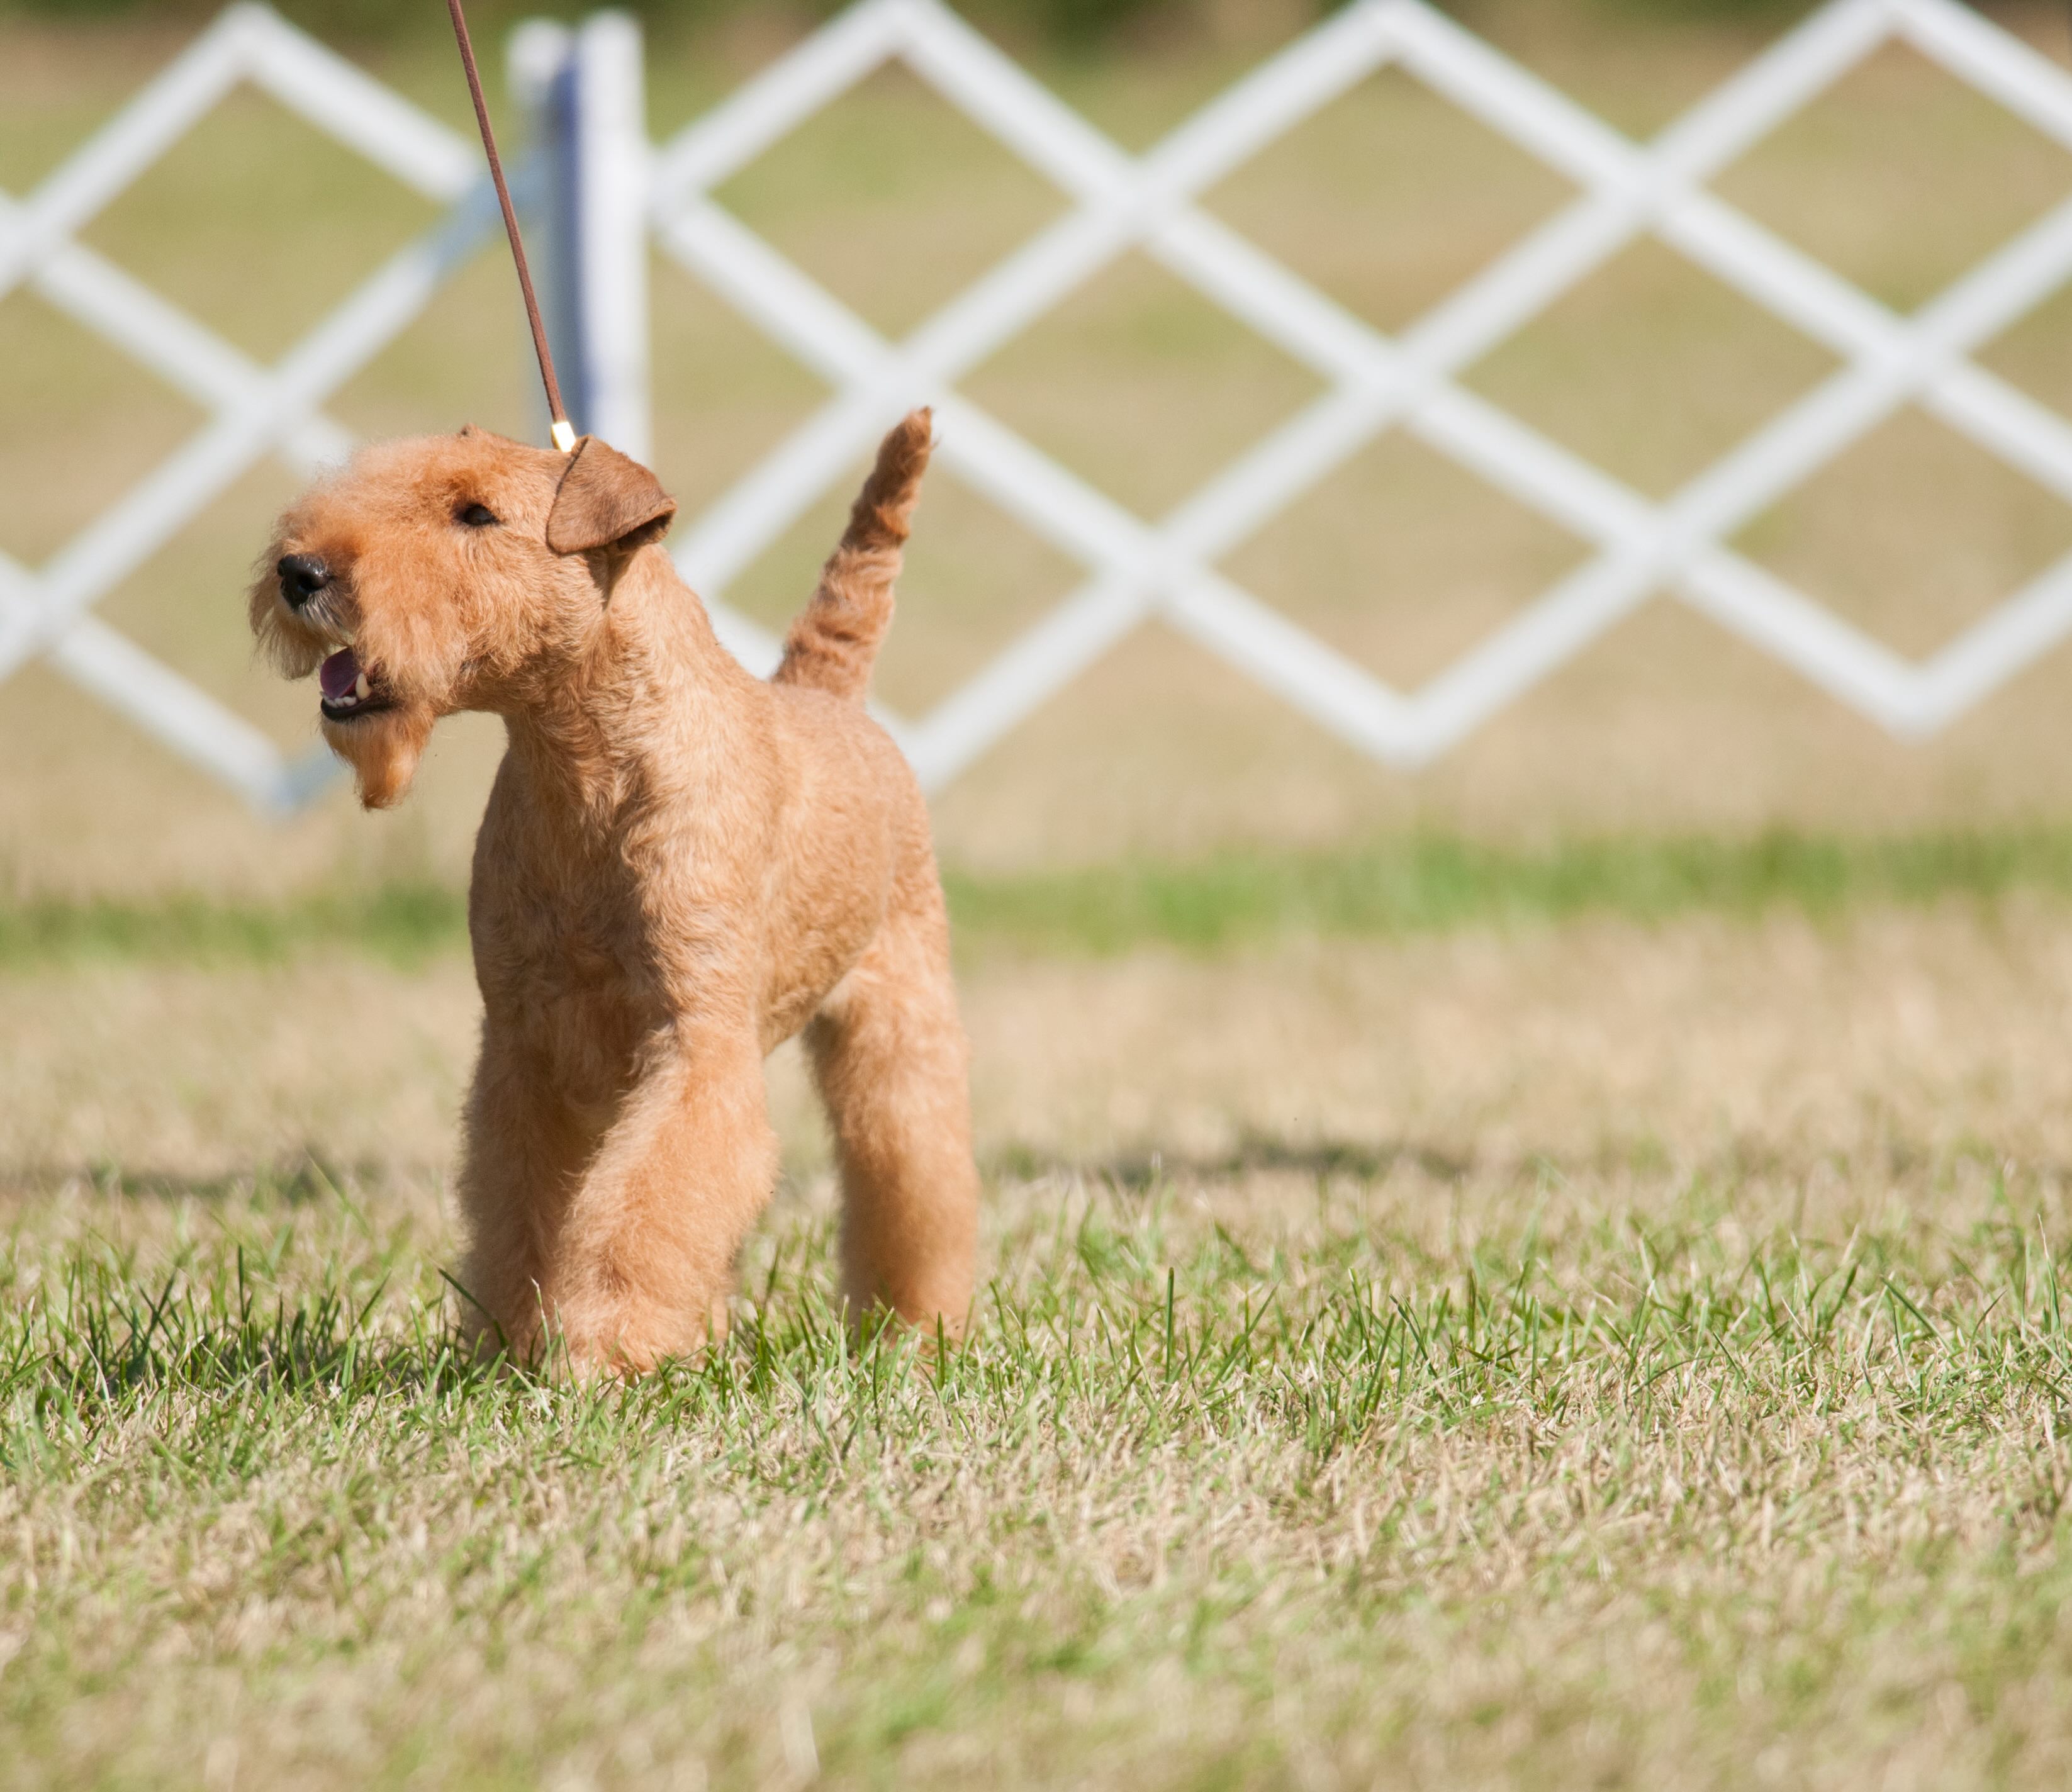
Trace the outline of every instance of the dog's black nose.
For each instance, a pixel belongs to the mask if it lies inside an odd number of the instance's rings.
[[[276,565],[283,598],[291,609],[300,609],[330,582],[329,573],[321,561],[308,555],[290,554],[282,557]]]

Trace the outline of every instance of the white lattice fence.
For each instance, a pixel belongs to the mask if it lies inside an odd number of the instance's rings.
[[[639,453],[647,423],[645,234],[837,388],[827,405],[681,533],[679,561],[713,599],[853,464],[892,414],[922,400],[937,405],[943,456],[968,483],[1086,568],[1079,590],[926,717],[889,718],[927,783],[938,787],[1153,613],[1367,753],[1399,765],[1433,758],[1659,591],[1691,605],[1897,733],[1926,734],[1974,704],[2072,630],[2072,559],[2055,565],[1926,663],[1910,664],[1724,544],[1903,405],[1918,404],[2026,476],[2072,503],[2072,425],[1966,358],[2072,276],[2072,198],[1910,316],[1901,317],[1719,199],[1704,183],[1895,35],[2070,148],[2072,79],[1953,0],[1836,0],[1645,147],[1637,146],[1418,0],[1359,0],[1270,60],[1141,157],[1125,154],[933,0],[864,0],[657,150],[640,129],[638,38],[607,18],[571,35],[534,27],[515,62],[539,93],[562,80],[561,191],[576,203],[552,235],[562,335],[589,422]],[[471,147],[260,9],[237,6],[27,201],[0,200],[0,294],[22,280],[209,406],[212,422],[138,487],[35,572],[0,558],[0,676],[39,651],[262,805],[288,807],[316,787],[321,760],[284,762],[269,741],[91,616],[91,606],[257,456],[272,450],[306,468],[347,446],[321,402],[409,320],[491,225]],[[72,239],[82,225],[240,79],[249,79],[450,211],[269,369],[260,368]],[[1385,337],[1195,205],[1195,197],[1355,84],[1393,64],[1573,182],[1581,195],[1398,337]],[[1074,208],[898,343],[888,342],[710,198],[713,189],[880,64],[897,57],[1067,195]],[[1665,500],[1651,499],[1454,381],[1642,233],[1651,233],[1842,358],[1840,369]],[[1389,427],[1400,427],[1594,546],[1594,557],[1420,690],[1396,692],[1241,589],[1217,567],[1234,548]],[[1139,248],[1325,380],[1328,390],[1161,519],[1138,517],[960,395],[957,380],[1121,255]],[[774,657],[770,638],[717,602],[722,631],[751,664]]]
[[[1897,734],[1926,734],[1973,704],[2072,630],[2072,559],[2059,562],[1923,664],[1910,663],[1723,543],[1901,406],[1916,402],[2025,475],[2072,503],[2072,425],[1965,358],[2072,276],[2071,199],[1909,318],[1898,315],[1706,191],[1703,183],[1895,35],[2065,145],[2072,147],[2072,78],[1953,0],[1836,0],[1645,147],[1638,146],[1419,0],[1360,0],[1270,60],[1138,158],[1124,153],[933,0],[865,0],[663,149],[655,168],[653,223],[664,249],[838,388],[837,397],[687,531],[678,556],[694,583],[718,593],[856,458],[893,410],[923,397],[938,405],[942,456],[995,503],[1082,562],[1088,577],[1076,594],[924,719],[893,721],[926,781],[938,786],[1153,612],[1359,748],[1392,764],[1429,761],[1660,590],[1674,594]],[[1393,64],[1577,184],[1581,196],[1400,335],[1388,339],[1192,203],[1194,197],[1359,81]],[[1077,202],[1077,206],[896,344],[886,341],[709,198],[713,188],[880,64],[896,57]],[[1654,501],[1453,380],[1642,233],[1650,232],[1844,359],[1844,368],[1665,500]],[[1134,516],[956,393],[956,381],[1115,258],[1137,246],[1329,383],[1330,390],[1156,522]],[[1216,564],[1383,430],[1398,425],[1597,548],[1596,556],[1421,689],[1396,692],[1236,586]],[[726,619],[738,651],[767,661],[773,644],[738,619]]]
[[[195,434],[35,570],[0,553],[0,680],[37,654],[265,811],[290,811],[331,779],[333,762],[320,746],[290,760],[265,734],[92,614],[94,604],[141,566],[255,462],[271,452],[301,475],[345,455],[352,438],[321,409],[327,399],[399,333],[495,227],[495,203],[478,177],[479,150],[258,6],[236,5],[97,134],[23,200],[0,195],[0,297],[23,283],[206,409],[208,420]],[[398,180],[448,209],[439,224],[380,266],[271,366],[261,366],[151,289],[75,239],[85,226],[241,82],[248,81]]]

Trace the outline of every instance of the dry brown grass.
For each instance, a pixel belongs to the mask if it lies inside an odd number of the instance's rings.
[[[2041,1787],[2061,1783],[2072,1748],[2062,1506],[2067,1482],[2062,1170],[1959,1152],[1905,1165],[1813,1136],[1774,1160],[1688,1173],[1651,1156],[1546,1165],[1258,1152],[1253,1165],[1001,1178],[987,1223],[993,1276],[973,1345],[938,1375],[835,1342],[828,1178],[804,1173],[751,1246],[729,1353],[607,1397],[462,1375],[441,1352],[438,1178],[402,1165],[195,1186],[33,1175],[0,1200],[0,1784],[759,1786],[1083,1786]],[[1422,967],[1424,1013],[1443,988],[1464,1056],[1514,956],[1485,948]],[[1804,970],[1832,997],[1889,943],[1765,941],[1749,968]],[[1949,1035],[1870,1049],[1961,1083],[1980,1042],[1944,990]],[[1012,1011],[1040,1077],[1059,1005],[1008,980],[978,992],[980,1016]],[[1140,965],[1068,1018],[1076,1032],[1128,1013],[1173,967]],[[1819,1058],[1771,1009],[1751,1057],[1778,1075]],[[1666,982],[1731,973],[1703,937],[1665,943]],[[1543,1037],[1567,976],[1541,969],[1519,1005]],[[1272,1032],[1228,1038],[1229,1065],[1279,1069]],[[317,1081],[332,1117],[360,1094],[351,1071]],[[1713,1056],[1729,1094],[1750,1080],[1731,1050]],[[1611,1025],[1628,990],[1572,1025]],[[1522,1124],[1559,1112],[1519,1092]]]
[[[1379,1165],[1402,1153],[1501,1173],[1535,1163],[1887,1162],[1986,1149],[2033,1164],[2072,1165],[2072,945],[2060,906],[2013,900],[1996,906],[1858,911],[1823,923],[1784,914],[1755,923],[1703,917],[1651,927],[1611,921],[1385,941],[1297,943],[1211,959],[1150,948],[1105,961],[983,955],[963,973],[963,1001],[976,1049],[974,1095],[982,1152],[996,1165],[1226,1162],[1323,1153]],[[329,1164],[437,1176],[446,1165],[478,1010],[471,976],[458,959],[402,971],[347,959],[204,969],[137,964],[6,972],[0,1017],[0,1163],[208,1178],[313,1156]],[[816,1169],[822,1150],[801,1070],[787,1053],[773,1062],[772,1089],[794,1169]]]
[[[1086,1785],[2051,1786],[2072,1754],[2063,1522],[2072,1342],[2063,1325],[2072,941],[2062,904],[2014,895],[1992,905],[1459,929],[1437,935],[1039,960],[980,944],[967,967],[991,1276],[972,1346],[934,1380],[881,1352],[845,1353],[831,1323],[832,1185],[796,1063],[774,1067],[787,1185],[748,1251],[729,1351],[609,1398],[461,1373],[444,1352],[445,1166],[476,1009],[464,964],[438,954],[410,970],[306,947],[272,965],[89,960],[0,970],[0,1784],[940,1785]]]

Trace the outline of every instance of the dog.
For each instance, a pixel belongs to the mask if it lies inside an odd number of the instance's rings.
[[[978,1198],[970,1134],[967,1046],[956,1005],[944,905],[923,796],[902,754],[863,705],[931,443],[930,413],[917,410],[890,431],[772,678],[758,680],[733,659],[660,544],[676,508],[651,471],[591,436],[564,454],[470,428],[366,448],[282,515],[250,593],[250,621],[262,648],[287,677],[319,674],[321,729],[372,809],[402,798],[437,720],[462,709],[500,714],[508,739],[474,850],[468,922],[484,1017],[456,1190],[465,1230],[462,1326],[479,1348],[535,1360],[561,1345],[578,1371],[636,1374],[723,1335],[737,1249],[774,1190],[778,1157],[760,1068],[768,1051],[801,1031],[832,1128],[843,1191],[843,1292],[853,1324],[886,1311],[931,1340],[962,1333],[972,1294]]]

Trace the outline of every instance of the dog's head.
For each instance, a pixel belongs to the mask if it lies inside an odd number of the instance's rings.
[[[512,712],[549,700],[597,643],[612,587],[632,554],[664,534],[676,509],[651,472],[593,438],[582,438],[572,455],[536,448],[470,427],[455,435],[394,442],[368,448],[284,513],[260,566],[250,598],[251,623],[262,647],[287,677],[319,672],[321,724],[327,742],[355,768],[361,801],[370,808],[393,804],[406,791],[433,725],[442,715],[470,709]]]

